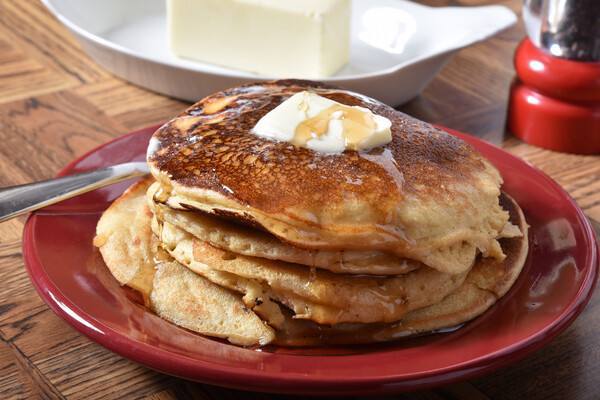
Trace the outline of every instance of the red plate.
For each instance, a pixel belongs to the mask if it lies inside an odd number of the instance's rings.
[[[31,280],[46,303],[60,316],[82,333],[120,355],[162,372],[206,383],[249,390],[303,394],[348,394],[396,392],[443,384],[483,374],[519,359],[548,342],[573,321],[590,298],[598,272],[598,250],[591,226],[573,200],[552,180],[526,163],[500,149],[473,137],[455,133],[472,144],[498,167],[505,179],[504,189],[518,201],[531,225],[529,258],[519,279],[507,295],[483,315],[458,330],[385,345],[301,350],[274,348],[260,351],[241,348],[185,331],[160,319],[135,302],[110,274],[92,245],[96,223],[101,213],[129,184],[123,183],[92,192],[35,213],[27,222],[24,233],[23,249],[25,261]],[[64,175],[143,158],[153,127],[126,135],[96,149],[70,164],[60,174]]]

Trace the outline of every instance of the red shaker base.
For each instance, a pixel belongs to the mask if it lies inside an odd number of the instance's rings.
[[[511,89],[508,122],[509,131],[527,143],[540,147],[563,152],[582,154],[600,154],[600,105],[585,105],[561,101],[541,94],[518,81],[513,84]]]
[[[511,87],[508,117],[508,129],[516,136],[533,145],[558,151],[581,154],[600,154],[600,63],[577,62],[553,57],[536,48],[529,40],[525,39],[519,46],[515,54],[515,66],[518,77]]]

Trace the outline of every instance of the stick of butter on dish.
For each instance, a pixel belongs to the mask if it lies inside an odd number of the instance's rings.
[[[350,20],[351,6],[348,0],[167,0],[168,31],[171,51],[177,56],[247,71],[274,78],[300,78],[317,79],[333,75],[349,61],[350,41]]]

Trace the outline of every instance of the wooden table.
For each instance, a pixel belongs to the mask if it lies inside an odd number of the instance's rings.
[[[0,0],[0,185],[19,184],[51,177],[69,161],[90,149],[118,135],[165,120],[184,108],[186,104],[130,85],[112,76],[87,57],[66,30],[36,0]],[[29,282],[21,256],[21,236],[24,218],[0,224],[0,398],[146,398],[161,399],[184,398],[284,398],[275,396],[239,392],[188,382],[156,373],[113,354],[79,334],[54,314],[40,299]],[[534,148],[504,134],[507,92],[513,75],[512,54],[523,33],[523,26],[517,26],[483,43],[461,51],[419,97],[400,109],[417,117],[500,142],[510,151],[542,169],[566,188],[590,218],[597,232],[600,228],[600,158],[561,154]],[[482,378],[423,392],[395,396],[400,399],[515,399],[600,399],[600,294],[599,290],[578,320],[549,345],[517,364]],[[487,1],[431,1],[432,5],[481,4]],[[517,0],[500,1],[519,13],[521,2]]]

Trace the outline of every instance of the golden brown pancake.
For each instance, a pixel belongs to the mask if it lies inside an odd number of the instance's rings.
[[[242,345],[265,344],[275,339],[275,343],[291,346],[311,346],[329,344],[347,344],[394,340],[398,338],[457,325],[469,320],[484,312],[510,289],[523,267],[527,253],[527,225],[520,209],[512,199],[504,197],[501,205],[510,212],[512,222],[524,233],[524,237],[500,239],[506,257],[502,262],[489,258],[480,259],[457,289],[435,304],[409,312],[400,321],[388,324],[360,324],[344,323],[331,326],[293,318],[290,310],[270,300],[274,292],[264,291],[266,301],[262,304],[255,304],[252,311],[246,307],[239,296],[194,273],[178,263],[156,255],[154,239],[149,228],[151,224],[151,214],[144,204],[144,194],[150,182],[146,180],[133,185],[103,214],[98,226],[98,234],[95,240],[109,268],[122,284],[132,285],[150,300],[150,307],[160,316],[178,325],[206,335],[227,338],[233,343]],[[257,318],[256,314],[271,324],[275,331]],[[229,274],[229,279],[238,280],[239,276]],[[152,281],[151,285],[135,283]],[[216,271],[226,277],[228,272]],[[152,254],[148,258],[142,254]]]
[[[160,188],[159,183],[155,183],[148,189],[148,203],[153,212],[160,221],[164,221],[183,229],[200,240],[208,243],[213,246],[233,253],[256,257],[278,260],[324,269],[337,273],[376,275],[397,275],[410,272],[424,265],[412,260],[402,259],[392,254],[376,251],[341,251],[311,250],[303,249],[282,241],[267,232],[198,211],[187,211],[175,210],[154,200],[154,195]]]
[[[150,223],[153,214],[146,205],[144,196],[148,188],[153,182],[153,178],[146,178],[132,185],[104,212],[97,225],[94,245],[98,247],[109,270],[121,285],[126,285],[136,290],[142,294],[146,302],[152,289],[152,283],[154,278],[155,252],[158,243],[152,233]]]
[[[264,345],[274,340],[274,331],[241,301],[240,296],[214,284],[189,270],[168,257],[160,256],[157,252],[156,240],[151,231],[151,213],[146,204],[145,194],[153,179],[149,178],[134,184],[104,212],[97,226],[97,234],[94,243],[99,249],[109,270],[122,285],[126,285],[141,293],[147,304],[151,308],[161,317],[187,329],[210,336],[225,338],[238,345]]]
[[[150,295],[152,308],[159,316],[177,325],[199,333],[214,337],[225,338],[232,343],[245,346],[269,344],[274,338],[274,331],[259,319],[255,313],[247,308],[237,295],[219,286],[215,285],[176,262],[166,262],[159,265],[154,281],[154,288]]]
[[[248,286],[246,279],[264,286],[263,292],[268,292],[274,300],[290,306],[295,312],[295,318],[309,319],[322,324],[333,324],[347,322],[357,322],[364,323],[397,321],[403,317],[406,313],[438,302],[460,286],[466,277],[466,273],[454,275],[447,274],[428,268],[422,268],[406,274],[392,277],[353,276],[313,270],[294,264],[231,253],[217,248],[197,239],[185,231],[164,221],[156,232],[162,245],[177,261],[217,284],[222,285],[246,294]],[[231,287],[214,271],[224,272],[239,278]]]
[[[501,201],[504,208],[510,212],[511,222],[519,228],[523,234],[519,237],[502,238],[500,242],[507,257],[502,261],[487,258],[479,259],[467,276],[463,284],[439,303],[410,312],[400,321],[390,324],[341,324],[333,327],[315,324],[309,321],[292,319],[289,313],[285,315],[286,319],[277,335],[275,343],[290,346],[315,346],[327,344],[351,344],[381,342],[457,326],[482,314],[510,290],[525,265],[528,252],[528,226],[522,211],[513,199],[503,193]]]
[[[148,158],[152,173],[162,186],[158,199],[175,209],[195,209],[231,218],[263,229],[300,248],[326,250],[361,250],[391,252],[401,258],[416,260],[443,272],[460,273],[469,269],[478,252],[501,259],[503,255],[497,240],[509,217],[497,203],[501,178],[496,169],[470,146],[461,140],[376,101],[352,92],[322,87],[310,82],[276,81],[233,88],[205,98],[159,129],[153,136]],[[251,129],[260,118],[293,94],[306,89],[344,104],[362,106],[392,121],[392,142],[368,152],[347,151],[340,154],[323,154],[281,142],[268,141],[251,134]]]
[[[361,95],[304,81],[275,81],[233,88],[205,98],[155,132],[149,145],[148,162],[156,183],[149,178],[131,187],[101,216],[95,241],[116,280],[142,293],[147,306],[163,318],[185,328],[242,345],[278,344],[296,346],[378,342],[454,326],[481,314],[509,290],[520,273],[527,254],[527,224],[517,204],[509,197],[500,198],[501,177],[496,169],[476,151],[461,140]],[[289,97],[306,89],[349,106],[362,106],[392,121],[392,142],[368,151],[325,154],[281,142],[269,141],[251,134],[256,121]]]

